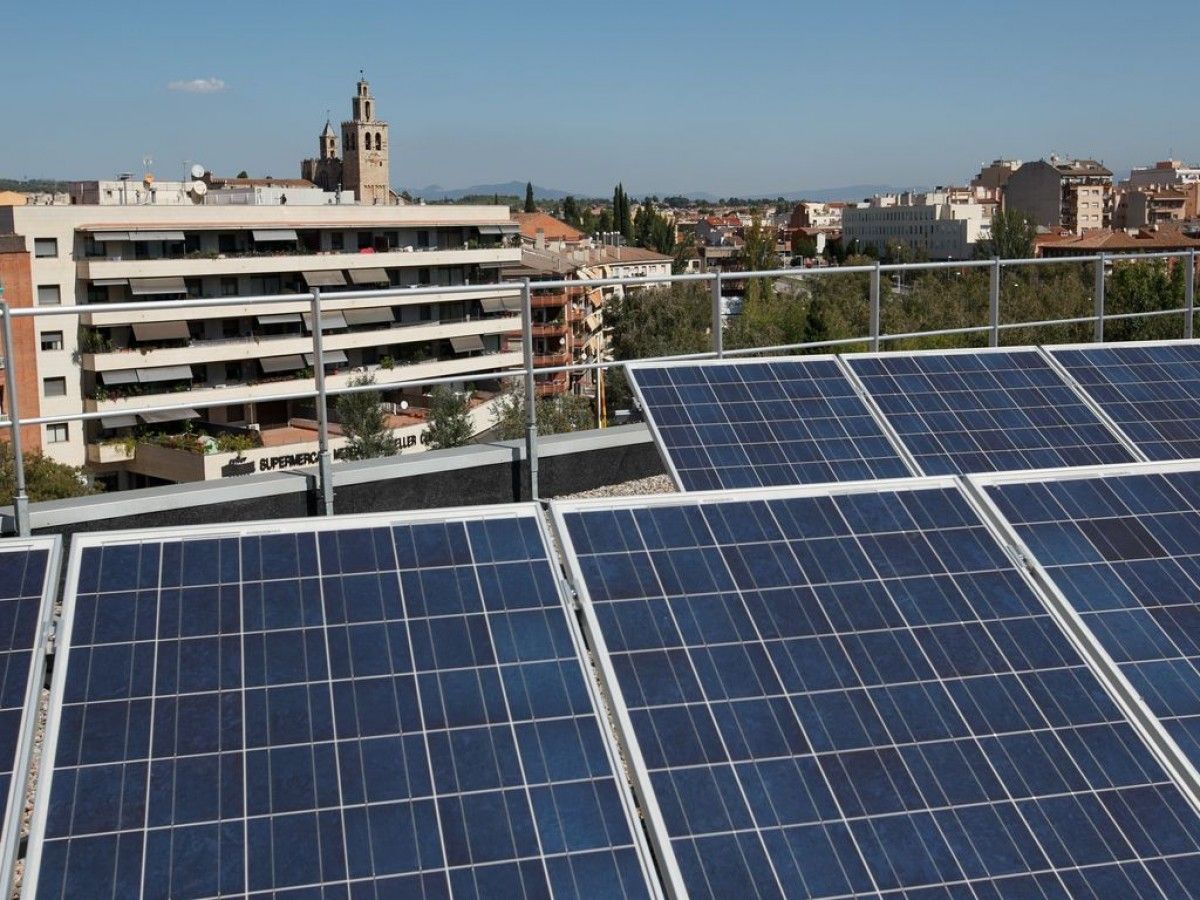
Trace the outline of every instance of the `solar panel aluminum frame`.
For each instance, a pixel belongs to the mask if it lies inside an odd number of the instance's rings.
[[[563,561],[576,596],[576,604],[609,710],[614,720],[620,749],[629,767],[634,792],[642,808],[650,841],[658,857],[670,900],[686,900],[688,893],[663,815],[653,789],[647,765],[636,738],[631,718],[619,686],[614,666],[566,525],[566,515],[591,510],[631,509],[686,504],[699,505],[743,500],[748,501],[941,488],[963,490],[958,477],[948,475],[769,487],[565,501],[551,500],[549,507]]]
[[[82,554],[87,549],[106,545],[193,538],[243,538],[292,531],[322,532],[387,526],[394,524],[423,524],[484,519],[533,518],[545,547],[567,628],[598,722],[603,741],[648,891],[655,900],[664,900],[662,882],[624,772],[618,739],[614,734],[595,677],[587,669],[587,646],[574,613],[573,598],[567,594],[556,544],[538,504],[528,502],[349,515],[329,518],[300,518],[149,529],[132,529],[72,536],[56,639],[64,657],[54,666],[42,754],[44,764],[40,774],[30,825],[21,894],[22,898],[35,898],[54,772],[53,762],[61,719],[71,633]],[[58,573],[58,540],[55,536],[55,585]],[[23,807],[24,791],[14,813],[19,816]],[[35,698],[43,682],[39,679],[32,694]],[[31,751],[33,724],[28,727]]]
[[[1104,413],[1090,396],[1051,355],[1049,351],[1060,349],[1060,344],[1047,348],[1037,345],[1019,345],[973,348],[958,348],[868,352],[840,355],[840,359],[851,374],[855,385],[862,390],[872,410],[881,419],[886,419],[881,409],[876,406],[872,395],[853,370],[850,361],[856,358],[874,359],[904,357],[966,355],[976,355],[1000,353],[1032,352],[1048,365],[1123,447],[1133,455],[1137,462],[1146,461],[1146,457],[1108,415]],[[1061,345],[1062,349],[1093,349],[1101,345],[1093,344]],[[1165,341],[1161,342],[1122,342],[1136,344],[1169,343],[1189,343],[1186,341]],[[897,436],[897,440],[903,442],[903,438]]]
[[[20,844],[20,826],[26,798],[26,789],[33,752],[41,693],[45,680],[48,656],[52,649],[52,634],[55,617],[54,608],[60,582],[62,547],[61,535],[23,539],[9,538],[0,543],[0,552],[46,549],[47,560],[38,619],[39,625],[31,655],[30,670],[25,693],[21,725],[14,754],[13,773],[7,805],[4,812],[2,835],[0,839],[0,883],[6,891],[10,891]]]
[[[857,396],[863,403],[872,419],[881,430],[894,450],[915,477],[924,474],[909,451],[863,389],[861,383],[849,373],[841,357],[835,354],[815,354],[803,356],[775,356],[738,359],[717,358],[672,360],[663,362],[637,361],[624,363],[628,381],[649,428],[656,447],[677,490],[681,493],[701,493],[687,490],[669,453],[657,423],[646,402],[635,373],[641,369],[726,366],[734,366],[742,364],[763,364],[830,361],[836,365],[840,373],[848,379]],[[768,491],[774,488],[761,488]]]
[[[1114,701],[1191,804],[1200,814],[1200,773],[1120,669],[1117,664],[1057,585],[1052,577],[985,490],[990,486],[1018,483],[1076,480],[1200,471],[1200,460],[1174,460],[1140,463],[1061,468],[967,475],[961,477],[964,492],[1005,546],[1018,556],[1021,570],[1031,577],[1051,616],[1099,679]]]

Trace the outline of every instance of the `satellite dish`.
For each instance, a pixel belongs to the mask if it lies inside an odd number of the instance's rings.
[[[197,196],[203,196],[206,194],[208,187],[205,182],[197,180],[192,182],[189,186],[190,192]]]
[[[409,407],[408,401],[402,400],[399,405],[400,410],[407,410]]]
[[[190,169],[190,173],[193,179],[199,179],[203,178],[205,171],[204,167],[199,164],[193,164]]]

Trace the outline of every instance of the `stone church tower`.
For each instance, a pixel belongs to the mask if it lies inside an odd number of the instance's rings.
[[[393,202],[389,184],[388,124],[375,118],[375,101],[364,77],[357,82],[357,92],[352,101],[352,118],[341,123],[342,157],[338,153],[338,139],[328,120],[319,138],[319,157],[301,162],[301,176],[327,191],[351,190],[360,204],[384,205]]]
[[[390,203],[388,124],[375,118],[375,103],[365,77],[357,82],[357,92],[352,101],[352,120],[342,122],[343,168],[343,187],[352,190],[360,203],[381,205]]]

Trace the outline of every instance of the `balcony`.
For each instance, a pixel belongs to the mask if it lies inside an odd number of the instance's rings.
[[[315,380],[311,377],[297,377],[253,383],[237,383],[217,386],[197,385],[180,390],[102,399],[88,398],[84,400],[85,410],[91,412],[135,411],[156,406],[187,403],[223,405],[266,401],[298,393],[315,392]],[[517,350],[475,356],[426,361],[385,369],[378,366],[364,367],[327,376],[325,380],[328,388],[335,389],[348,386],[352,380],[367,375],[374,376],[376,383],[382,388],[398,383],[502,369],[520,367],[523,355]]]
[[[80,316],[80,323],[96,327],[181,320],[194,321],[228,318],[250,318],[265,314],[307,312],[311,311],[311,301],[306,297],[299,297],[293,302],[276,302],[266,306],[260,303],[241,305],[191,307],[184,309],[160,308],[129,312],[92,312]],[[514,296],[513,286],[497,284],[494,291],[455,291],[454,286],[444,285],[444,293],[404,295],[403,291],[393,295],[352,299],[339,299],[337,293],[322,294],[322,309],[327,312],[386,307],[397,307]],[[439,285],[413,285],[413,287],[439,287]],[[99,310],[103,304],[94,304]]]
[[[210,362],[255,360],[264,357],[313,353],[312,335],[302,335],[258,336],[206,341],[195,340],[183,347],[129,348],[110,352],[81,355],[81,367],[87,371],[100,372],[131,368],[202,364]],[[508,317],[434,322],[395,323],[390,327],[335,334],[325,333],[324,350],[342,350],[434,341],[469,335],[507,334],[520,331],[520,317]]]
[[[570,301],[566,291],[557,291],[555,292],[535,292],[531,294],[530,301],[532,308],[556,308],[564,306]]]
[[[571,363],[571,356],[569,352],[565,351],[541,354],[535,354],[533,358],[533,362],[535,366],[544,367],[567,365]]]
[[[495,248],[473,249],[458,248],[366,253],[355,252],[306,254],[301,252],[247,256],[229,255],[198,255],[190,257],[146,259],[119,259],[97,258],[80,260],[76,263],[77,277],[84,281],[101,279],[259,275],[332,270],[376,268],[463,266],[491,263],[520,263],[520,250],[516,248]]]
[[[542,337],[547,338],[562,337],[567,334],[569,327],[564,321],[560,323],[536,323],[531,326],[531,332],[534,337]],[[520,328],[520,322],[518,318],[516,327]]]

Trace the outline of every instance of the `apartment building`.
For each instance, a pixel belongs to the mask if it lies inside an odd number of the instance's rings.
[[[1200,183],[1200,166],[1188,165],[1179,160],[1171,159],[1157,162],[1152,166],[1131,169],[1130,178],[1122,186],[1134,189],[1157,188],[1179,188],[1187,185]]]
[[[973,257],[977,243],[990,237],[991,218],[996,205],[994,201],[977,199],[974,190],[952,188],[932,192],[877,196],[865,202],[846,206],[842,213],[842,239],[847,248],[855,241],[859,247],[873,247],[880,253],[892,246],[900,246],[915,254],[926,256],[932,260],[965,260]]]
[[[0,254],[6,272],[29,271],[24,279],[6,276],[6,299],[14,305],[89,306],[81,315],[36,318],[29,340],[33,366],[19,355],[7,378],[36,389],[38,405],[24,404],[26,413],[111,412],[98,420],[46,425],[37,436],[43,453],[66,464],[86,467],[112,488],[195,480],[312,464],[317,447],[314,402],[286,396],[314,389],[312,329],[323,328],[327,385],[338,388],[366,375],[374,378],[391,407],[393,428],[406,447],[419,449],[424,426],[421,391],[388,390],[393,382],[461,375],[460,389],[490,388],[473,373],[521,365],[521,348],[507,337],[520,331],[520,312],[505,301],[513,291],[498,284],[500,269],[521,259],[507,207],[352,205],[141,205],[0,207],[0,231],[9,252]],[[307,297],[291,302],[106,313],[104,303],[305,293],[319,287],[324,298],[322,322],[314,323]],[[444,286],[436,294],[340,297],[345,292]],[[157,413],[138,410],[191,400],[198,405],[180,412]],[[462,294],[455,286],[496,283],[495,291]],[[343,442],[335,424],[334,454]],[[491,423],[482,409],[479,430]]]
[[[983,188],[998,191],[1003,190],[1013,173],[1021,167],[1022,161],[1013,159],[996,159],[989,164],[981,165],[980,171],[970,183],[971,188]]]
[[[522,250],[520,264],[504,269],[505,279],[530,279],[534,365],[543,368],[611,360],[609,336],[604,328],[604,308],[610,300],[624,296],[625,286],[539,288],[537,282],[618,278],[649,278],[670,276],[673,258],[643,248],[600,245],[573,227],[544,213],[515,214],[519,224]],[[595,372],[551,373],[535,376],[537,395],[546,397],[570,392],[594,397],[597,384]]]
[[[1113,173],[1097,161],[1086,159],[1068,159],[1052,156],[1048,159],[1025,163],[1012,174],[1004,187],[1004,208],[1028,214],[1037,225],[1052,229],[1062,228],[1080,234],[1090,229],[1111,227],[1112,218]]]

